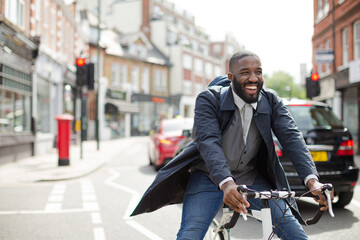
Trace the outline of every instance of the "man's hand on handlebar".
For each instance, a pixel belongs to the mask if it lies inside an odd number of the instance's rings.
[[[235,182],[231,180],[225,183],[221,186],[221,190],[223,191],[223,202],[232,209],[237,212],[247,214],[247,210],[246,207],[250,207],[250,206],[249,202],[245,199],[247,198],[241,195],[237,189],[238,187]]]
[[[309,179],[307,183],[307,186],[312,193],[314,195],[318,197],[318,199],[316,198],[314,198],[315,201],[321,205],[325,205],[324,206],[319,209],[322,211],[326,211],[329,207],[329,205],[326,196],[323,194],[322,189],[324,185],[325,184],[320,183],[317,179],[313,178],[311,179]],[[334,189],[332,189],[331,196],[331,200],[333,200],[334,196]]]

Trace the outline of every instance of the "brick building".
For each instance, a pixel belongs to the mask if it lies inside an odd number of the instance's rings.
[[[332,105],[336,114],[341,118],[345,126],[349,128],[354,137],[354,142],[356,149],[359,149],[359,139],[360,87],[360,0],[314,0],[314,22],[313,49],[313,72],[319,72],[321,92],[319,96],[314,99],[318,100],[325,101]],[[317,50],[329,50],[334,52],[334,59],[328,62],[320,62],[317,58]]]

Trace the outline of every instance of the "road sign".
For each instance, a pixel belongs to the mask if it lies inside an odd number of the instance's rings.
[[[332,50],[317,50],[316,53],[315,58],[317,63],[332,63],[334,59],[334,51]]]

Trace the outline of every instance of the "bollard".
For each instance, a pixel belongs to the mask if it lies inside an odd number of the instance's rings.
[[[58,135],[57,139],[58,155],[59,156],[58,161],[58,166],[66,166],[70,165],[69,150],[70,146],[71,126],[71,122],[73,121],[74,117],[71,115],[65,114],[60,115],[56,116],[56,120],[58,121]]]

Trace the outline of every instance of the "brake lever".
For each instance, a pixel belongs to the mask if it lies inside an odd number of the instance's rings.
[[[328,204],[329,208],[328,206],[329,213],[331,217],[334,217],[333,208],[332,209],[331,193],[333,189],[333,188],[332,184],[328,183],[326,184],[325,184],[323,188],[323,192],[325,195],[327,199]]]
[[[247,193],[248,187],[247,189],[246,185],[240,185],[238,188],[238,190],[243,197],[245,198]],[[247,215],[243,213],[241,213],[242,217],[244,221],[247,221]]]

